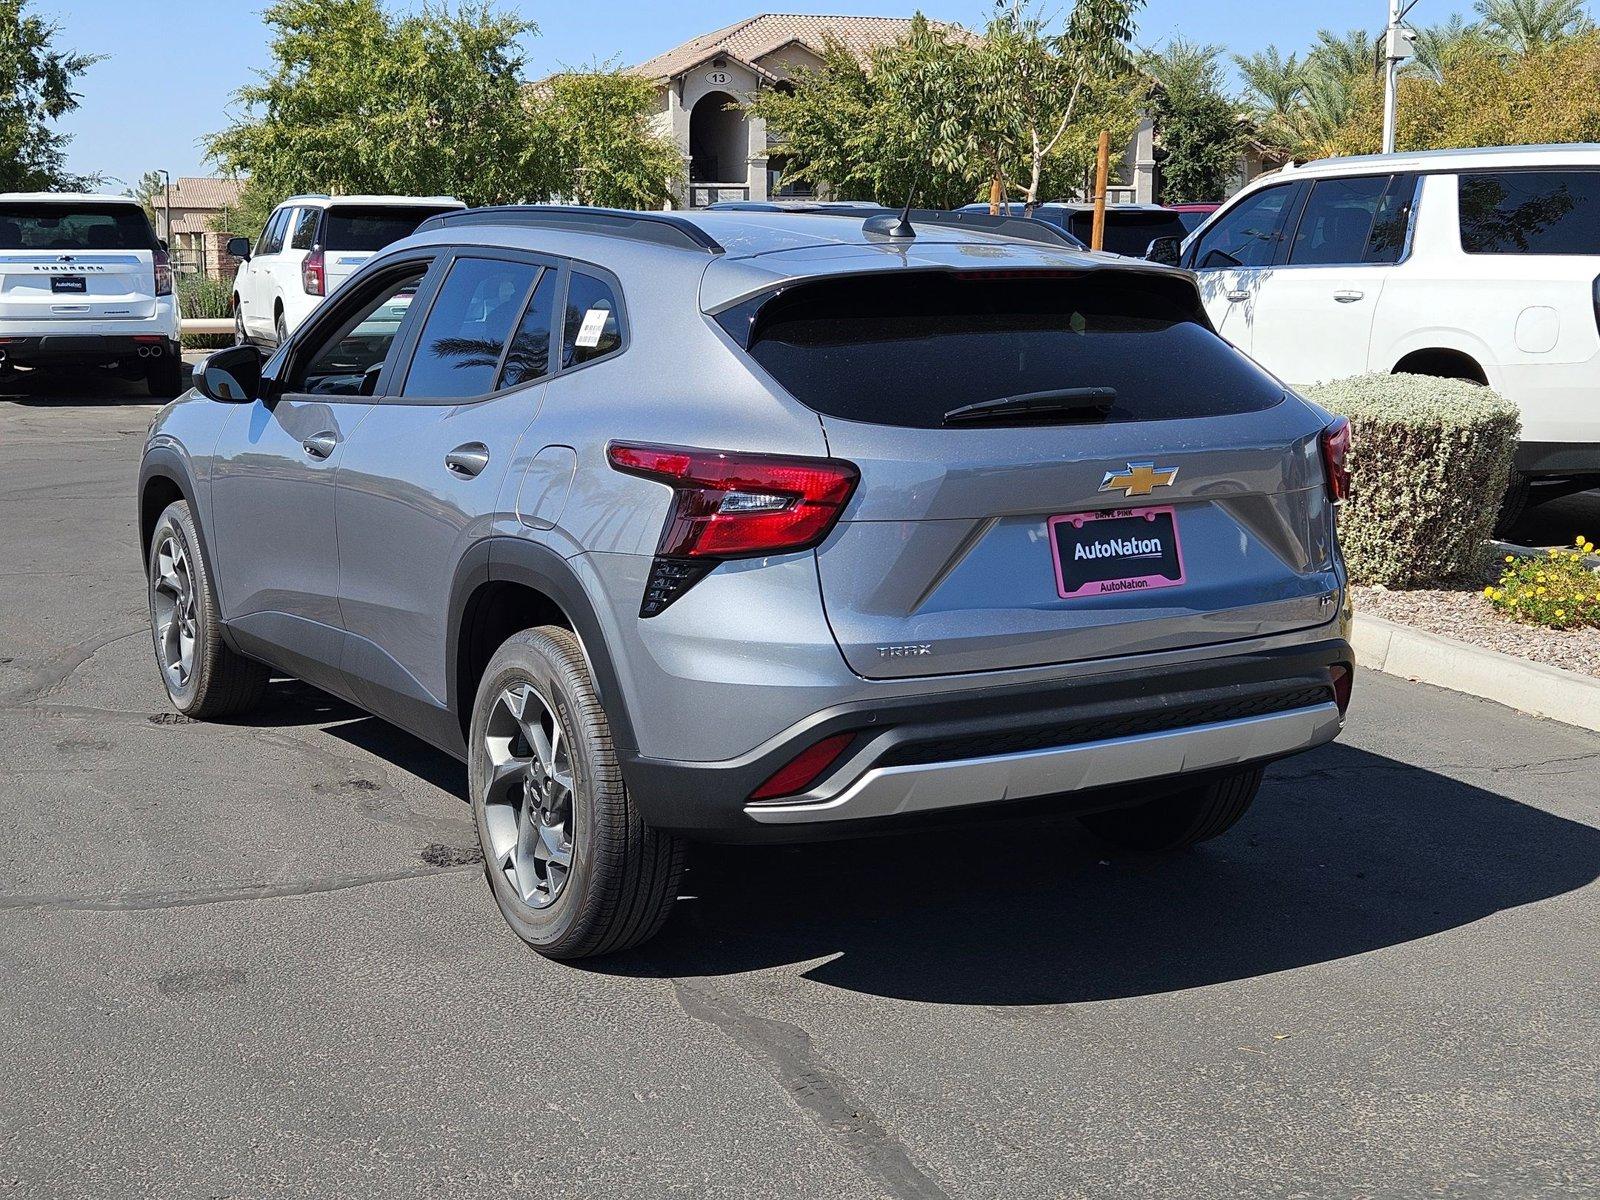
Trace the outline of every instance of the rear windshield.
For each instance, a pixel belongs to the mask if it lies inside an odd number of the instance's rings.
[[[377,251],[413,233],[421,222],[446,210],[436,207],[388,206],[336,206],[326,212],[324,246],[330,251]]]
[[[100,204],[0,203],[0,250],[57,250],[61,251],[152,250],[156,248],[156,240],[144,212],[133,204]]]
[[[1073,388],[1111,388],[1116,399],[1081,419],[1134,422],[1262,411],[1283,399],[1282,387],[1196,319],[1193,300],[1185,304],[1172,279],[1124,273],[1046,274],[975,278],[947,273],[896,273],[889,277],[849,277],[795,286],[756,307],[756,302],[730,310],[718,318],[751,355],[797,399],[824,415],[893,426],[937,428],[952,409],[986,400]]]
[[[1462,174],[1459,178],[1460,237],[1464,252],[1477,254],[1600,255],[1600,172],[1577,170],[1525,171]]]
[[[1183,238],[1188,233],[1179,214],[1171,211],[1151,212],[1135,212],[1108,210],[1106,214],[1103,247],[1105,251],[1132,257],[1145,257],[1150,241],[1164,237]],[[1093,212],[1085,210],[1072,210],[1068,225],[1069,230],[1087,245],[1092,237]]]

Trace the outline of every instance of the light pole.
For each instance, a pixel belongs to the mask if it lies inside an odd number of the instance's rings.
[[[1382,153],[1394,153],[1395,143],[1397,74],[1401,62],[1413,55],[1415,34],[1402,23],[1419,0],[1389,0],[1389,18],[1384,38],[1385,73]]]

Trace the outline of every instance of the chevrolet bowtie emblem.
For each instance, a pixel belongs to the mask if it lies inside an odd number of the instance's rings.
[[[1172,485],[1178,473],[1178,467],[1157,467],[1151,462],[1128,463],[1126,471],[1110,471],[1106,473],[1099,490],[1103,492],[1121,490],[1128,497],[1150,495],[1156,487]]]

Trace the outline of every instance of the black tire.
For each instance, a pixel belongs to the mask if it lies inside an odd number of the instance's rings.
[[[275,310],[274,327],[277,345],[281,347],[289,337],[284,310],[280,307]]]
[[[233,305],[234,331],[234,344],[240,346],[250,344],[244,321],[241,304],[236,296]]]
[[[1081,815],[1079,821],[1100,839],[1124,849],[1159,852],[1179,850],[1216,837],[1227,831],[1243,816],[1255,798],[1264,775],[1262,766],[1239,769],[1211,782],[1177,791],[1141,805]]]
[[[261,699],[268,677],[267,667],[233,652],[223,641],[214,588],[201,549],[194,519],[186,500],[170,504],[159,517],[147,549],[147,574],[153,644],[161,677],[174,708],[192,718],[210,720],[245,712]],[[185,674],[172,669],[164,650],[164,597],[176,607],[192,611],[191,669]],[[169,539],[182,551],[192,603],[184,606],[174,592],[161,584],[163,555]]]
[[[1513,473],[1509,486],[1501,501],[1493,529],[1494,537],[1505,538],[1518,522],[1528,506],[1531,492],[1531,481],[1528,476],[1517,473]]]
[[[469,787],[487,875],[496,902],[510,927],[539,953],[554,959],[576,959],[621,951],[644,943],[660,929],[676,899],[684,865],[684,847],[678,839],[647,827],[624,785],[609,728],[580,645],[569,630],[548,625],[515,633],[492,655],[475,698],[469,737]],[[497,783],[495,833],[491,835],[490,798],[493,752],[488,741],[509,717],[504,698],[530,686],[535,698],[544,707],[543,718],[559,722],[567,753],[570,864],[549,896],[536,891],[531,903],[516,876],[516,860],[507,861],[505,820],[528,777],[518,784]],[[551,879],[548,861],[540,877],[530,856],[524,863],[531,883]],[[507,759],[516,753],[515,741],[504,749]]]
[[[180,355],[176,353],[164,353],[158,357],[149,360],[146,369],[146,380],[150,395],[159,398],[173,398],[179,395],[183,389],[183,363]]]

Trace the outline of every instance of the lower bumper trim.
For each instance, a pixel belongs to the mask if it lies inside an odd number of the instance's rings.
[[[946,762],[872,768],[837,797],[805,804],[745,804],[744,815],[764,824],[798,824],[893,816],[1104,788],[1124,783],[1195,773],[1279,757],[1309,749],[1334,739],[1343,723],[1336,705],[1331,702],[1291,711],[1186,728],[1024,752]]]

